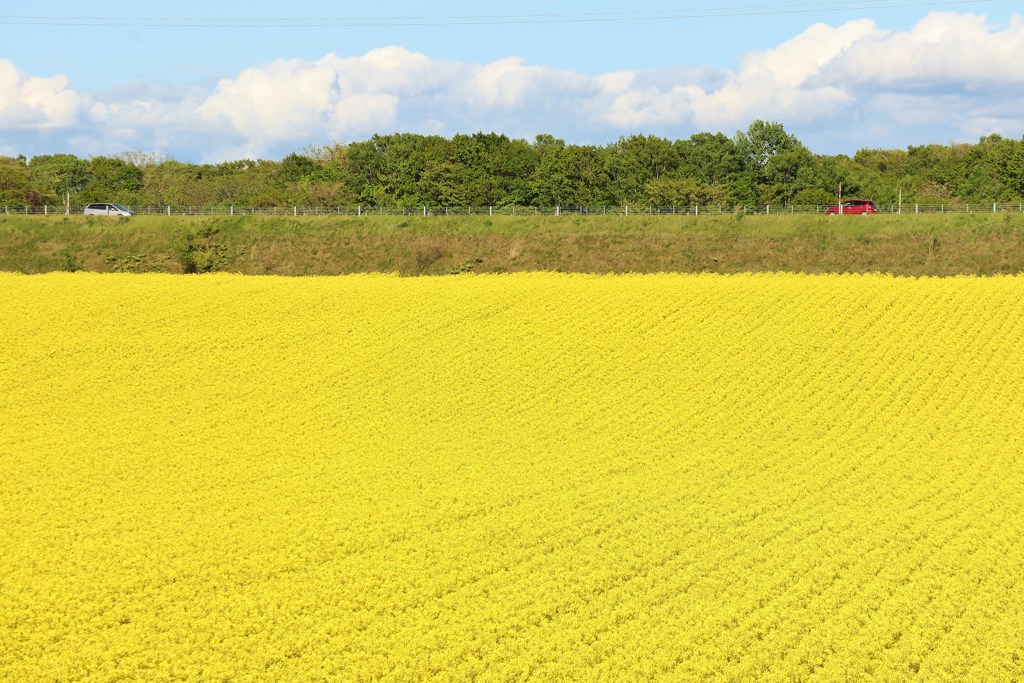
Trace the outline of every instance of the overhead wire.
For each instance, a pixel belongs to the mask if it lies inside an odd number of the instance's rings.
[[[349,28],[390,27],[431,27],[481,25],[568,24],[678,20],[823,13],[985,4],[993,0],[958,0],[881,2],[877,0],[839,0],[831,2],[797,3],[765,5],[740,5],[723,7],[566,13],[383,17],[257,18],[227,17],[206,18],[192,17],[108,17],[0,15],[0,25],[31,25],[77,27],[89,27],[101,25],[135,28]]]

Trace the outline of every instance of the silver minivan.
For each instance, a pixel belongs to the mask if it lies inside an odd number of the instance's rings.
[[[86,206],[84,210],[84,215],[109,216],[130,216],[135,215],[135,212],[122,205],[111,203],[93,203]]]

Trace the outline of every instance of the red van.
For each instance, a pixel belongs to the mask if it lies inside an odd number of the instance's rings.
[[[847,200],[842,203],[841,207],[838,205],[831,206],[825,212],[826,215],[838,214],[849,215],[865,215],[877,213],[877,208],[874,202],[869,200]]]

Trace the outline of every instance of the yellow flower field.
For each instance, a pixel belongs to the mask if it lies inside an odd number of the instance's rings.
[[[233,276],[0,275],[0,680],[565,680],[1024,681],[1024,277],[903,279],[882,276],[592,276],[543,274],[403,279],[384,275],[291,279]]]

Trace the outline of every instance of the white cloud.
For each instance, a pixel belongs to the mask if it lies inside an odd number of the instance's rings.
[[[875,30],[871,21],[855,21],[838,28],[818,23],[794,38],[771,50],[751,53],[745,56],[738,71],[710,79],[711,85],[698,84],[696,79],[680,82],[639,87],[639,74],[632,72],[608,75],[603,81],[607,92],[614,95],[607,110],[607,120],[613,125],[624,128],[664,124],[709,127],[738,126],[755,118],[774,119],[795,123],[831,116],[842,110],[853,98],[844,88],[808,84],[832,59]]]
[[[351,93],[406,93],[410,95],[421,95],[432,91],[447,90],[465,74],[466,66],[459,63],[431,59],[425,55],[412,52],[400,47],[392,46],[372,50],[361,57],[341,58],[332,54],[320,61],[330,66],[336,73],[341,91]]]
[[[282,60],[266,66],[247,69],[234,79],[221,80],[215,93],[199,106],[197,112],[201,118],[217,127],[224,126],[257,142],[270,142],[287,139],[299,131],[320,128],[337,105],[338,95],[337,72],[323,61],[312,63],[296,60]]]
[[[342,138],[354,131],[372,131],[376,129],[386,129],[396,125],[396,116],[399,96],[389,94],[354,94],[339,101],[334,107],[328,132],[332,138]]]
[[[605,142],[633,131],[680,137],[701,130],[736,130],[756,118],[781,121],[799,135],[804,129],[826,141],[849,140],[843,151],[874,145],[879,130],[892,130],[886,139],[918,144],[925,133],[938,142],[993,132],[1021,135],[1024,73],[1017,65],[1024,52],[1024,18],[1017,16],[1004,28],[992,27],[979,15],[937,11],[906,31],[885,30],[869,20],[855,20],[836,27],[818,23],[772,49],[744,54],[733,71],[686,65],[591,75],[531,64],[516,55],[483,65],[440,59],[392,46],[349,57],[329,54],[318,60],[285,59],[248,68],[211,86],[172,89],[123,84],[104,93],[80,96],[61,75],[43,79],[22,73],[9,61],[0,60],[0,145],[17,147],[15,130],[47,131],[50,140],[74,141],[90,153],[107,153],[128,147],[170,152],[181,158],[216,160],[238,155],[279,156],[310,142],[363,138],[396,130],[446,134],[490,129],[518,137],[546,131],[573,141]]]
[[[871,31],[842,52],[824,75],[834,83],[863,85],[874,88],[926,90],[937,87],[953,87],[968,90],[992,86],[1010,88],[1024,86],[1024,72],[1019,65],[1024,49],[1024,17],[1015,16],[1005,30],[996,30],[988,25],[983,15],[937,12],[926,16],[908,32]]]
[[[0,59],[0,129],[29,128],[45,129],[67,127],[75,124],[77,115],[82,104],[82,97],[68,87],[68,78],[61,76],[46,78],[33,77],[19,71],[11,61]]]
[[[580,74],[541,67],[527,66],[521,56],[504,59],[473,69],[465,91],[468,101],[483,107],[517,109],[527,108],[532,104],[554,97],[559,98],[570,96],[586,97],[592,94],[596,85],[592,78]]]
[[[232,79],[222,79],[214,92],[196,108],[197,117],[213,128],[221,127],[248,140],[255,149],[265,150],[279,143],[327,138],[341,139],[367,135],[400,125],[399,105],[412,102],[421,105],[432,96],[447,95],[463,76],[466,66],[434,60],[395,46],[374,50],[360,57],[343,58],[330,54],[317,61],[285,60],[247,69]],[[417,109],[414,105],[404,107],[408,111]]]
[[[782,87],[799,88],[816,75],[833,60],[864,40],[878,34],[878,30],[871,20],[855,20],[838,27],[832,27],[822,23],[813,25],[794,38],[769,51],[749,53],[743,60],[738,80],[746,83],[764,80]]]

